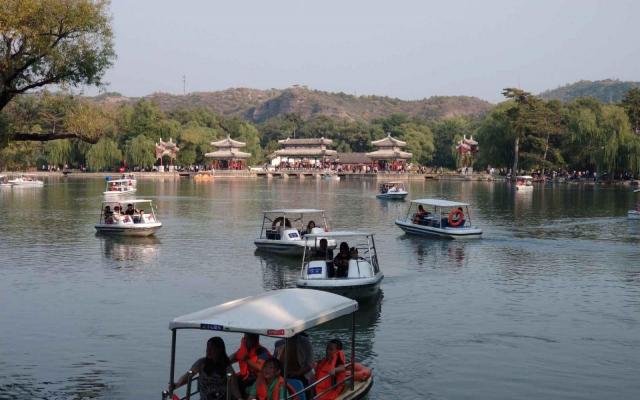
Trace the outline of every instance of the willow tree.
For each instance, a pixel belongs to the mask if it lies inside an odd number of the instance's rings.
[[[14,97],[32,90],[53,84],[65,86],[100,85],[105,71],[112,64],[115,57],[108,0],[1,0],[0,5],[0,112],[6,107]],[[13,140],[34,140],[41,141],[77,137],[84,139],[83,132],[24,132],[5,129],[0,135],[9,136]]]
[[[69,139],[59,139],[47,142],[45,146],[45,156],[48,163],[50,165],[58,166],[72,163],[73,153],[73,148],[71,143]]]
[[[633,130],[638,135],[640,135],[640,88],[633,88],[628,91],[625,95],[621,103],[625,110],[627,114]]]
[[[122,153],[115,142],[108,138],[101,138],[97,144],[92,145],[86,155],[87,164],[90,169],[98,171],[111,168],[118,164],[122,159]]]
[[[125,152],[128,165],[147,168],[153,166],[155,162],[155,144],[152,140],[143,135],[140,135],[128,141]]]

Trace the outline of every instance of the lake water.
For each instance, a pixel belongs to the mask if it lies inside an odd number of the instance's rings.
[[[300,268],[299,260],[256,254],[252,240],[258,235],[263,210],[278,207],[316,207],[326,209],[332,228],[373,230],[383,271],[382,298],[363,307],[357,317],[359,359],[374,368],[375,380],[370,399],[503,399],[526,398],[582,399],[640,399],[640,221],[627,221],[626,212],[637,198],[628,188],[570,185],[538,186],[533,193],[517,193],[506,183],[475,182],[415,181],[409,183],[410,197],[440,197],[471,202],[474,222],[484,229],[484,239],[463,242],[407,237],[392,222],[406,211],[407,202],[386,202],[375,199],[376,181],[359,179],[330,182],[317,180],[222,180],[201,185],[189,180],[138,182],[138,196],[155,200],[164,226],[154,239],[112,239],[94,235],[104,183],[101,179],[50,180],[44,188],[0,190],[0,399],[158,399],[168,380],[170,339],[168,324],[173,317],[236,298],[293,285]],[[210,332],[179,333],[177,371],[183,373],[201,355]],[[319,356],[327,339],[336,336],[348,340],[349,321],[338,321],[310,333]],[[236,350],[240,335],[223,335],[229,352]],[[271,349],[273,341],[262,340]]]

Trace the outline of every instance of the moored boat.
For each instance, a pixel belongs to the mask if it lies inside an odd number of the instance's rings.
[[[520,176],[516,176],[516,182],[515,186],[516,190],[521,191],[529,191],[533,190],[533,177],[528,175],[524,175]]]
[[[289,255],[303,255],[305,244],[302,239],[304,235],[312,233],[317,234],[329,231],[324,210],[314,209],[277,209],[264,212],[263,221],[260,233],[260,237],[254,240],[254,243],[259,250],[280,254]],[[335,248],[335,241],[330,241],[329,246]]]
[[[471,223],[471,217],[469,209],[469,204],[465,203],[439,199],[417,199],[410,202],[406,218],[398,218],[395,222],[402,230],[409,234],[428,236],[451,239],[474,238],[479,238],[482,234],[482,230]]]
[[[0,175],[0,187],[11,187],[12,185],[10,184],[8,179],[7,176],[3,175]]]
[[[129,236],[148,236],[152,235],[162,227],[162,223],[158,220],[151,200],[135,199],[137,200],[117,201],[103,201],[100,212],[100,221],[94,226],[98,233],[114,235]],[[138,208],[141,206],[147,207],[146,209]],[[126,210],[123,205],[126,205]]]
[[[373,233],[366,232],[344,231],[335,231],[327,233],[305,235],[304,240],[307,245],[304,252],[300,277],[295,284],[300,288],[323,290],[359,300],[378,295],[380,284],[384,276],[380,269]],[[342,241],[339,252],[334,259],[332,250],[322,243],[323,240]],[[352,247],[345,241],[351,240]]]
[[[395,181],[381,183],[379,189],[379,193],[375,196],[380,199],[403,199],[409,194],[403,182]]]
[[[18,187],[41,187],[45,184],[43,181],[39,180],[33,176],[27,175],[22,175],[18,177],[7,181],[10,185]]]
[[[169,388],[162,392],[162,400],[175,398],[184,399],[192,398],[198,391],[192,388],[197,385],[198,374],[190,370],[180,379],[186,388],[186,392],[176,387],[176,360],[184,360],[176,356],[177,332],[185,330],[206,330],[222,332],[253,334],[282,340],[285,355],[280,376],[275,377],[285,385],[286,376],[287,399],[300,399],[307,393],[314,393],[316,398],[321,398],[323,394],[331,392],[331,398],[339,400],[357,400],[365,398],[373,384],[373,376],[370,370],[361,367],[356,361],[356,334],[355,313],[358,309],[358,303],[351,299],[323,291],[295,289],[281,289],[231,301],[173,319],[169,325],[172,335],[171,342]],[[327,373],[323,376],[316,371],[316,380],[305,387],[302,381],[290,377],[289,357],[285,356],[295,345],[296,336],[307,330],[345,316],[351,315],[351,335],[347,353],[349,357],[344,357],[345,371],[333,374]],[[232,390],[229,385],[234,381],[226,380],[227,398]],[[359,369],[368,373],[358,374]]]

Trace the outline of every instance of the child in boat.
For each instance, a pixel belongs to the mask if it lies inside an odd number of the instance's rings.
[[[287,384],[281,374],[282,370],[281,363],[277,358],[271,357],[265,361],[262,370],[254,384],[248,389],[248,399],[253,400],[277,400],[284,399],[288,396],[296,392],[294,388]],[[294,399],[298,399],[297,395]]]
[[[346,363],[342,343],[339,339],[332,339],[327,343],[325,357],[316,364],[315,371],[315,376],[316,382],[321,380],[323,381],[316,385],[316,395],[322,395],[316,399],[323,400],[332,400],[337,398],[342,392],[345,385],[340,383],[346,378],[346,374],[345,367]],[[329,389],[339,383],[335,388]],[[326,376],[332,376],[329,378]]]

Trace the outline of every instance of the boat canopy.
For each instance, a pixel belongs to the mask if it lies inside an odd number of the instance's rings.
[[[460,207],[469,206],[469,203],[457,202],[440,199],[415,199],[410,202],[429,206],[442,207]]]
[[[516,179],[520,179],[531,180],[533,179],[533,177],[528,175],[524,175],[520,176],[516,176]]]
[[[274,209],[276,210],[272,210],[264,211],[265,214],[271,213],[286,214],[298,214],[319,213],[323,213],[324,211],[325,210],[317,209]]]
[[[127,183],[136,179],[130,178],[126,179],[115,179],[106,181],[110,184],[117,183]]]
[[[103,204],[120,203],[134,204],[139,203],[151,203],[152,201],[153,200],[139,199],[121,199],[119,200],[106,200],[102,202]]]
[[[284,289],[271,291],[255,296],[235,300],[176,318],[169,325],[169,329],[190,329],[213,330],[233,332],[253,333],[266,336],[289,338],[298,333],[339,317],[353,313],[358,309],[358,303],[354,300],[328,292],[305,289]]]
[[[372,232],[356,231],[333,231],[329,232],[318,233],[312,234],[312,233],[304,235],[304,239],[329,238],[345,237],[362,236],[372,236],[373,234]]]
[[[404,182],[400,181],[387,181],[380,183],[383,185],[394,185],[398,184],[400,185],[404,185]]]

